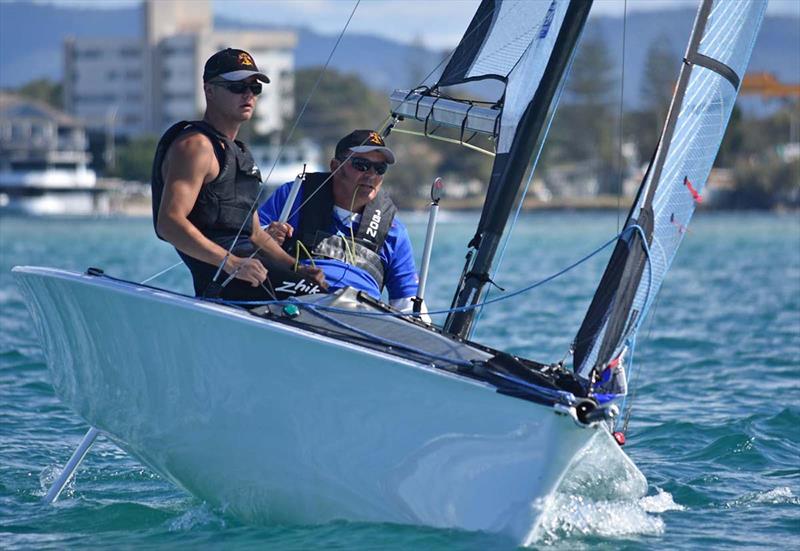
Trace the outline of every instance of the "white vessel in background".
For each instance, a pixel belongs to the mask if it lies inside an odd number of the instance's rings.
[[[250,150],[256,164],[261,172],[264,188],[263,197],[267,197],[280,186],[295,179],[296,175],[304,172],[323,172],[327,170],[327,159],[323,159],[321,148],[311,140],[303,139],[295,143],[282,146],[278,144],[256,144],[251,146]]]
[[[39,215],[82,215],[108,211],[107,200],[101,190],[97,188],[96,173],[88,167],[90,160],[87,137],[83,126],[79,121],[43,103],[7,93],[0,93],[0,211]]]

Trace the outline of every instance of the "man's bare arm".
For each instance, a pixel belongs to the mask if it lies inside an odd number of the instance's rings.
[[[251,241],[276,263],[282,264],[291,269],[294,267],[295,259],[281,248],[280,243],[267,231],[261,228],[258,213],[255,211],[253,219],[253,231],[251,235]],[[321,269],[307,266],[298,266],[297,271],[313,280],[320,285],[323,289],[327,289],[328,286]],[[282,242],[286,235],[291,236],[292,232],[292,227],[284,222],[281,226],[281,237],[280,241]],[[271,226],[279,224],[274,221]]]
[[[185,254],[204,262],[217,266],[222,262],[227,253],[225,249],[208,239],[187,219],[196,202],[203,184],[216,178],[220,169],[212,144],[206,136],[196,133],[176,140],[171,146],[165,159],[163,169],[165,186],[158,215],[157,226],[159,234]],[[241,258],[230,255],[224,268],[226,272],[231,273],[237,270],[236,277],[256,286],[264,281],[267,271],[258,260]]]

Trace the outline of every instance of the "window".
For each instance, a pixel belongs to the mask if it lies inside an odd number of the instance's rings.
[[[17,161],[15,162],[11,162],[11,169],[14,170],[24,171],[37,170],[44,170],[48,167],[44,161]]]
[[[96,59],[102,57],[102,50],[98,49],[90,48],[80,50],[76,50],[76,57],[82,59]]]

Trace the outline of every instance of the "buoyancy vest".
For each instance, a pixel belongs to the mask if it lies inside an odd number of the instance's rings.
[[[382,248],[397,210],[391,199],[385,191],[381,189],[373,200],[367,204],[361,214],[361,219],[353,240],[349,236],[331,235],[331,229],[335,227],[332,181],[331,173],[307,173],[302,184],[302,196],[306,202],[299,214],[299,221],[292,238],[285,241],[284,248],[292,255],[297,254],[297,243],[299,239],[315,258],[331,258],[356,266],[367,271],[376,281],[380,290],[383,286],[385,268],[378,253]],[[300,250],[301,259],[304,251]]]
[[[247,146],[241,141],[231,139],[221,133],[204,121],[181,121],[168,129],[161,138],[156,148],[151,179],[153,223],[158,236],[157,223],[159,210],[165,184],[162,174],[162,164],[170,146],[182,133],[195,131],[204,134],[212,143],[220,168],[218,176],[213,180],[203,185],[193,208],[187,218],[193,224],[207,237],[212,240],[235,235],[242,228],[242,235],[249,235],[252,230],[252,209],[259,193],[261,182],[261,175]]]

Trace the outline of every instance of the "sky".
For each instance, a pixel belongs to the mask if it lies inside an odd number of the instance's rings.
[[[456,46],[480,0],[361,0],[347,32],[374,34],[408,43],[424,36],[424,44],[429,47],[443,48]],[[322,34],[338,34],[342,30],[357,0],[212,0],[214,14],[229,18],[278,25],[306,26]],[[699,0],[595,0],[592,14],[622,16],[626,11],[644,11],[680,7],[696,7]],[[141,0],[28,0],[38,2],[87,7],[115,7],[137,5]],[[769,0],[768,15],[786,15],[800,17],[800,0]]]

